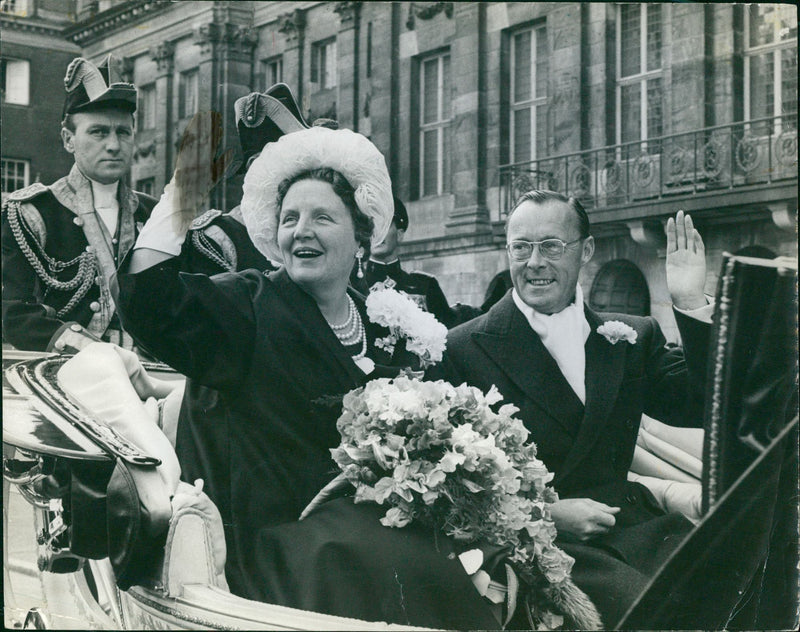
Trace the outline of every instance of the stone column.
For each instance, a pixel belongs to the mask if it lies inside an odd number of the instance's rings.
[[[452,189],[454,196],[454,208],[446,222],[450,233],[471,233],[490,231],[489,211],[486,204],[485,151],[485,136],[482,132],[487,104],[483,74],[486,61],[486,27],[485,18],[486,8],[484,3],[454,3],[456,34],[451,46],[451,80],[453,97],[451,103],[451,133]]]
[[[173,113],[172,109],[173,93],[174,43],[166,41],[150,49],[150,57],[156,62],[157,70],[157,75],[155,83],[156,95],[156,124],[157,128],[156,141],[156,157],[163,157],[163,170],[155,183],[155,191],[162,191],[171,178],[173,169],[174,126],[172,125]]]
[[[361,2],[355,1],[343,1],[337,3],[333,10],[340,16],[339,33],[337,39],[338,92],[337,99],[337,112],[340,126],[358,131],[359,116],[360,58],[359,42],[360,38],[360,22]]]
[[[295,9],[294,11],[281,15],[278,19],[279,26],[278,30],[286,37],[286,46],[283,56],[284,75],[286,82],[293,91],[303,114],[308,111],[307,98],[304,93],[304,45],[306,18],[303,9]]]

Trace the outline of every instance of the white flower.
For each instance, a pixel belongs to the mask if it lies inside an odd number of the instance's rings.
[[[602,335],[612,344],[616,344],[619,340],[624,340],[631,344],[635,344],[637,339],[637,332],[630,326],[618,320],[614,320],[603,323],[597,330],[597,333]]]
[[[395,282],[389,278],[386,281],[373,285],[366,300],[367,315],[371,321],[390,329],[391,334],[377,341],[376,344],[390,353],[394,351],[394,345],[400,336],[407,338],[406,349],[419,357],[423,368],[441,361],[446,344],[447,328],[430,313],[423,310],[405,293],[394,289]]]

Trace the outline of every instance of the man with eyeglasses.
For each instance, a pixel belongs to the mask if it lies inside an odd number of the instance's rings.
[[[592,258],[595,246],[587,215],[579,201],[551,191],[531,191],[522,196],[510,213],[506,225],[507,247],[513,289],[485,314],[450,331],[444,361],[434,377],[442,377],[455,384],[466,382],[487,391],[495,384],[507,402],[516,405],[541,458],[555,476],[552,483],[561,498],[551,507],[561,547],[576,559],[572,579],[595,601],[607,629],[613,628],[656,570],[693,526],[683,515],[665,513],[645,486],[627,481],[642,412],[675,426],[702,424],[706,351],[710,332],[710,307],[703,292],[706,269],[703,242],[690,217],[681,211],[667,222],[667,280],[684,346],[670,349],[654,318],[597,313],[584,304],[579,278],[580,269]]]

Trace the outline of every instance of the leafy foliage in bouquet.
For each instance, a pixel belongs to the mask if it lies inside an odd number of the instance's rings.
[[[378,378],[348,393],[343,400],[343,411],[336,424],[343,441],[331,452],[336,463],[356,489],[355,502],[375,502],[389,507],[381,522],[389,527],[401,527],[413,521],[434,526],[462,542],[482,541],[510,548],[510,557],[521,577],[533,589],[545,588],[550,605],[563,611],[563,594],[548,588],[568,586],[586,599],[568,578],[574,560],[555,545],[556,530],[548,506],[557,500],[557,493],[548,485],[553,476],[536,456],[536,446],[528,440],[529,432],[514,415],[519,409],[508,403],[495,412],[492,407],[503,399],[494,386],[487,394],[465,384],[455,387],[445,381],[423,381],[403,375],[394,379]],[[590,617],[577,621],[589,628],[600,625]]]

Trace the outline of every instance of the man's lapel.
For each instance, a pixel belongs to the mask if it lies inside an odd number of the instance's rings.
[[[590,333],[585,346],[586,359],[585,372],[586,400],[583,420],[574,446],[565,460],[558,478],[562,479],[578,466],[586,454],[592,449],[616,402],[624,373],[626,354],[628,343],[611,344],[605,337],[597,333],[597,329],[603,322],[599,315],[587,306],[584,311],[590,327]]]
[[[576,431],[575,415],[576,407],[581,408],[581,402],[572,389],[556,363],[526,319],[514,303],[511,293],[507,293],[490,311],[487,324],[484,330],[473,334],[475,341],[502,369],[510,380],[549,415],[558,421],[571,435]]]

